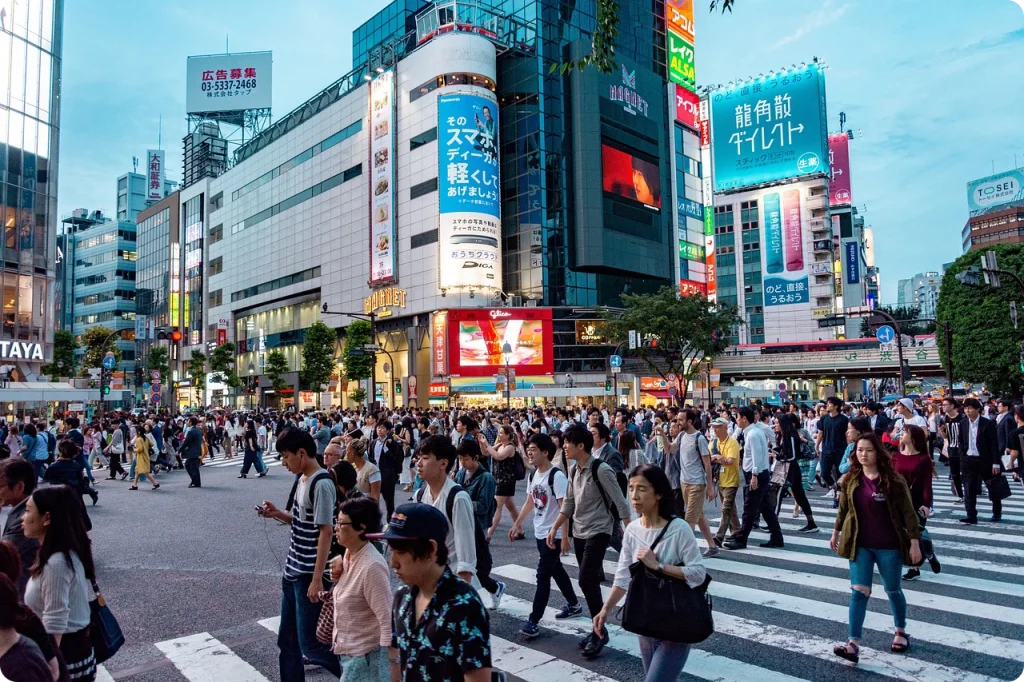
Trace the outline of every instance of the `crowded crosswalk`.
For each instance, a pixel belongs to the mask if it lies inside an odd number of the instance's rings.
[[[798,523],[783,509],[784,548],[759,548],[754,541],[747,550],[722,552],[704,561],[711,576],[716,634],[694,648],[681,679],[778,681],[883,678],[929,682],[976,682],[1017,679],[1024,671],[1024,586],[1019,579],[1024,569],[1024,526],[1014,516],[1024,516],[1024,491],[1018,486],[1005,504],[1002,524],[980,523],[969,531],[957,526],[951,514],[958,507],[956,498],[936,485],[936,513],[929,526],[943,570],[937,575],[926,569],[917,580],[903,583],[909,609],[907,631],[915,641],[910,653],[898,655],[888,651],[893,623],[876,576],[857,668],[833,656],[832,646],[845,635],[850,590],[846,562],[829,549],[827,536],[835,517],[831,499],[813,495],[811,502],[822,533],[796,534]],[[610,641],[602,658],[590,661],[580,658],[576,642],[591,630],[589,618],[555,619],[560,604],[554,599],[541,618],[541,636],[527,641],[517,632],[530,613],[536,580],[535,556],[496,534],[492,576],[508,585],[499,608],[490,610],[493,665],[510,679],[543,682],[634,680],[643,678],[637,637],[609,622]],[[247,625],[248,632],[199,632],[142,646],[151,662],[141,670],[164,665],[188,682],[263,682],[277,677],[265,660],[246,660],[254,648],[273,649],[280,616],[270,614]],[[100,681],[145,679],[130,669],[99,669]],[[575,584],[578,564],[572,555],[561,558]],[[617,555],[610,548],[605,561],[606,575],[613,573]],[[307,667],[308,679],[329,679],[326,674]],[[718,522],[714,505],[706,508],[713,528]],[[767,540],[767,534],[756,530],[752,539]],[[491,596],[481,591],[483,603],[491,605]],[[228,466],[216,461],[206,466]]]

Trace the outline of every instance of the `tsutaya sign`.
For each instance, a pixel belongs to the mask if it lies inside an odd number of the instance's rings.
[[[364,313],[368,314],[375,311],[380,310],[378,317],[386,317],[391,315],[390,307],[405,307],[407,292],[403,289],[389,287],[384,289],[374,291],[371,295],[364,300]]]
[[[28,343],[24,342],[0,340],[0,359],[44,360],[42,346],[37,343]]]

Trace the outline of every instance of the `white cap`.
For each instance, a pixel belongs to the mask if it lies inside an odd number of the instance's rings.
[[[912,400],[908,398],[899,399],[899,403],[903,405],[907,410],[914,411],[914,404]]]

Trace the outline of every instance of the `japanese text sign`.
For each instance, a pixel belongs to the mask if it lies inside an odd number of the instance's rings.
[[[687,40],[691,45],[695,43],[694,16],[694,0],[665,0],[666,19],[668,24],[668,28]]]
[[[695,57],[693,44],[670,29],[667,32],[668,54],[668,64],[669,80],[680,85],[689,90],[695,90]]]
[[[764,217],[763,228],[762,270],[764,274],[764,306],[774,306],[809,303],[809,285],[807,267],[809,260],[806,243],[809,239],[809,232],[804,229],[804,211],[806,207],[801,199],[803,185],[790,185],[785,188],[768,190],[759,197]]]
[[[700,100],[698,95],[682,86],[671,83],[670,87],[674,89],[676,100],[676,120],[691,129],[697,131],[701,130],[699,110],[700,108]]]
[[[186,72],[186,112],[191,113],[209,113],[271,108],[272,99],[272,53],[268,51],[188,57]]]
[[[829,188],[830,206],[852,205],[852,193],[850,172],[849,137],[845,132],[828,136],[830,179]]]
[[[816,64],[800,69],[792,70],[717,90],[711,94],[711,115],[714,161],[715,191],[728,191],[789,178],[828,173],[828,155],[824,75]]]
[[[164,172],[164,151],[160,150],[147,150],[147,156],[146,179],[147,183],[146,196],[148,201],[158,201],[163,198]]]

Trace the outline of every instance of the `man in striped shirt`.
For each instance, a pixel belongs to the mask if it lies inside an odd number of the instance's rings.
[[[337,678],[341,673],[339,661],[330,648],[317,640],[315,634],[321,609],[320,595],[325,589],[324,576],[331,544],[336,504],[336,488],[328,472],[321,468],[316,458],[317,446],[311,434],[301,429],[288,428],[277,438],[277,448],[283,464],[296,478],[288,504],[288,511],[282,511],[266,500],[257,510],[258,515],[290,524],[290,540],[282,582],[281,618],[278,638],[280,675],[282,682],[305,682],[303,657],[324,668]]]

